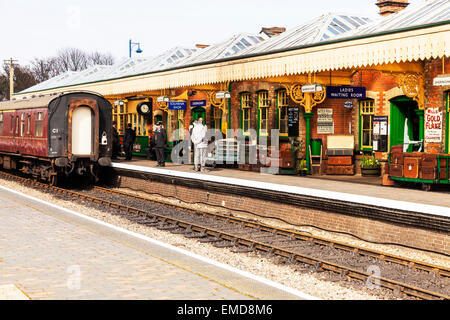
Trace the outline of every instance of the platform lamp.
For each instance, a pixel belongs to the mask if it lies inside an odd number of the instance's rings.
[[[143,51],[140,47],[140,43],[136,42],[137,43],[132,42],[131,38],[129,41],[129,55],[130,59],[132,57],[132,53],[133,47],[137,46],[138,47],[136,51],[136,53],[140,54],[140,53],[144,52]]]

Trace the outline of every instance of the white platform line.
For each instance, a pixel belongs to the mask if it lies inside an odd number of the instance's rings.
[[[85,215],[69,209],[64,208],[54,204],[45,201],[19,192],[2,186],[0,188],[7,191],[37,202],[44,204],[48,206],[87,220],[117,231],[162,247],[182,254],[226,270],[238,274],[242,276],[291,294],[303,299],[310,300],[320,300],[319,298],[306,294],[297,290],[264,278],[253,274],[205,257],[160,241],[125,229],[105,222]]]
[[[225,177],[219,177],[205,174],[193,173],[164,169],[151,168],[143,166],[130,165],[119,163],[113,163],[111,167],[125,169],[185,178],[211,182],[221,183],[262,189],[284,193],[289,193],[322,198],[350,202],[361,204],[394,209],[439,216],[450,217],[450,208],[446,207],[431,205],[381,198],[354,194],[294,186],[270,183],[265,182]]]

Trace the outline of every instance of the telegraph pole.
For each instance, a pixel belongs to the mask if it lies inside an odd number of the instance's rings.
[[[13,60],[13,58],[8,59],[10,60],[5,60],[4,62],[5,64],[9,63],[9,70],[10,90],[10,94],[9,99],[12,100],[12,98],[14,91],[14,64],[17,63],[17,60]]]

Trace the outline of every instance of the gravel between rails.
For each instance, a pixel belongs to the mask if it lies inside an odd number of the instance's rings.
[[[171,206],[165,206],[151,202],[145,202],[140,200],[96,190],[85,190],[84,193],[97,198],[120,203],[126,206],[146,211],[157,213],[188,222],[225,231],[234,234],[240,234],[247,238],[256,239],[262,236],[267,237],[263,242],[271,243],[276,242],[276,246],[283,248],[289,248],[293,251],[334,263],[367,272],[371,269],[379,271],[381,276],[418,287],[450,296],[450,279],[437,276],[433,273],[417,270],[377,259],[336,249],[329,246],[315,245],[307,241],[303,241],[299,240],[293,241],[281,236],[275,236],[267,232],[257,231],[252,228],[243,228],[242,226],[223,221],[217,219],[184,209],[175,208]]]
[[[0,179],[0,184],[15,190],[84,214],[98,219],[176,246],[181,247],[198,254],[241,269],[293,288],[323,299],[336,300],[351,300],[396,299],[389,291],[381,289],[370,290],[370,289],[359,285],[359,289],[355,289],[353,282],[343,282],[339,279],[330,277],[327,273],[313,273],[298,265],[275,264],[270,262],[264,257],[256,253],[244,254],[237,254],[228,249],[219,249],[209,244],[202,244],[195,240],[184,237],[134,223],[123,217],[81,205],[70,201],[62,200],[56,197],[22,185],[18,183]]]

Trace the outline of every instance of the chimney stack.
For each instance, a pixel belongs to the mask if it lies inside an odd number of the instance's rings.
[[[382,0],[378,0],[376,5],[380,8],[380,10],[379,14],[383,16],[386,16],[391,14],[396,13],[406,8],[409,4],[409,0],[400,0],[392,1]]]
[[[196,48],[201,49],[209,47],[211,45],[201,44],[196,44],[196,46],[195,44]]]
[[[261,31],[260,30],[260,34],[263,33],[267,35],[269,37],[277,36],[282,33],[286,31],[286,28],[282,27],[273,27],[269,28],[263,27]]]

